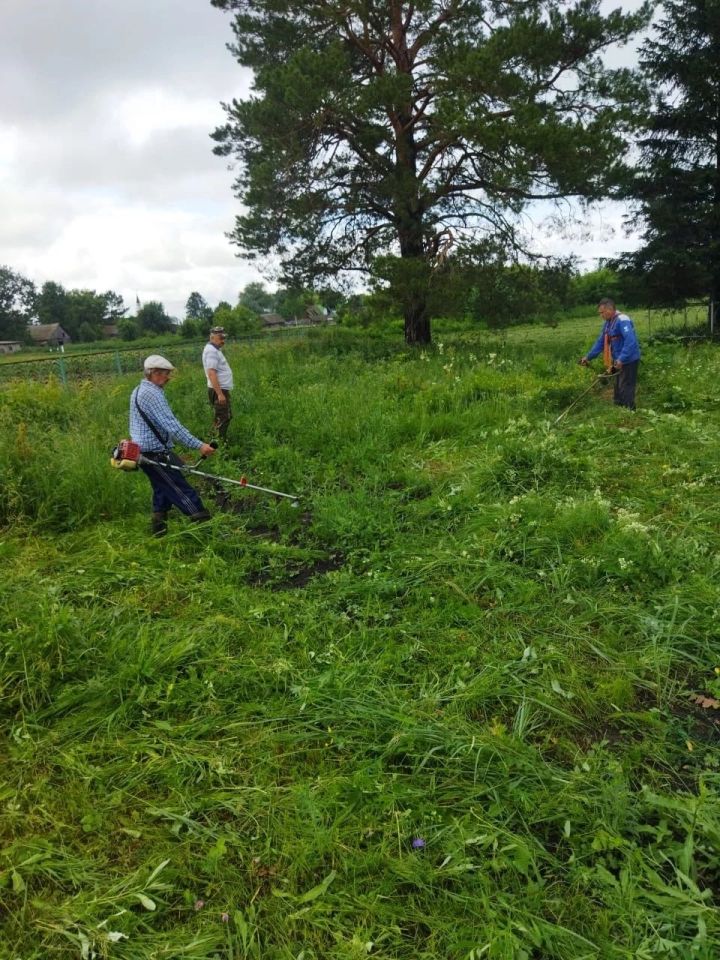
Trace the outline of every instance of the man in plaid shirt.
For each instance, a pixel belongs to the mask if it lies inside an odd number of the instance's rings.
[[[211,456],[216,450],[194,436],[179,422],[170,409],[164,390],[175,367],[161,355],[150,355],[144,362],[144,379],[133,392],[130,399],[129,426],[131,439],[139,445],[146,463],[139,464],[151,483],[153,512],[151,529],[154,536],[165,536],[169,511],[174,506],[194,521],[208,520],[210,516],[199,495],[181,472],[171,469],[168,465],[182,466],[184,462],[173,452],[174,440],[191,449],[198,449],[203,456]]]

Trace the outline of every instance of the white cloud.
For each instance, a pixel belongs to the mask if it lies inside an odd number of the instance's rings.
[[[40,5],[20,0],[3,0],[0,40],[0,84],[5,94],[0,105],[0,259],[39,283],[52,279],[69,288],[114,289],[134,307],[136,291],[142,300],[160,299],[171,314],[182,316],[189,293],[198,289],[211,304],[223,299],[234,301],[241,286],[260,277],[253,267],[237,258],[224,233],[232,229],[237,206],[225,160],[213,155],[210,134],[226,117],[219,103],[247,93],[249,80],[224,47],[231,38],[229,20],[204,0],[124,0],[68,0]]]
[[[126,206],[107,202],[91,213],[78,215],[67,221],[44,250],[41,264],[35,264],[30,257],[23,257],[19,269],[37,282],[60,277],[67,288],[113,289],[124,297],[126,305],[133,307],[137,294],[142,301],[161,300],[172,315],[183,316],[186,299],[193,290],[200,290],[212,303],[224,299],[234,302],[241,287],[255,278],[256,274],[235,257],[222,232],[221,221],[201,218],[184,210],[159,209],[152,206]],[[97,257],[96,238],[102,238],[102,257]]]
[[[207,98],[192,99],[180,96],[161,87],[156,87],[136,91],[121,100],[117,106],[114,119],[121,124],[123,136],[134,146],[141,146],[155,133],[193,128],[208,133],[210,123],[215,124],[221,122],[224,117],[218,102]]]
[[[225,46],[232,38],[229,18],[204,0],[52,0],[46,3],[25,0],[2,0],[0,51],[0,260],[37,281],[55,280],[69,288],[114,289],[133,307],[137,292],[143,300],[160,299],[171,313],[182,317],[187,296],[196,289],[211,303],[234,299],[244,283],[261,278],[252,264],[237,258],[225,234],[232,229],[238,209],[225,159],[212,155],[211,131],[226,119],[220,103],[247,95],[251,76],[236,64]],[[587,261],[626,248],[617,210],[594,219],[590,237],[536,230],[537,243],[550,252],[580,251]]]
[[[20,151],[20,131],[18,126],[9,126],[0,127],[0,183],[3,179],[7,180],[11,177]]]

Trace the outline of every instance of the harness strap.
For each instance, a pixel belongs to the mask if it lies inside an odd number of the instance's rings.
[[[139,404],[136,391],[134,399],[136,408],[141,417],[164,448],[163,452],[167,452],[168,448],[168,443],[170,438],[168,434],[163,438],[156,427],[151,420],[142,409]]]
[[[606,370],[610,371],[614,364],[610,343],[613,341],[622,339],[621,334],[611,334],[608,328],[610,324],[614,324],[615,318],[606,322],[606,328],[604,333],[603,356],[603,362]]]

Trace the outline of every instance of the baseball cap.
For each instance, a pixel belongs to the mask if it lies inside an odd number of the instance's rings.
[[[154,369],[158,369],[172,371],[176,369],[167,359],[160,355],[153,355],[146,357],[143,366],[145,371],[149,371]]]
[[[210,329],[210,334],[216,335],[220,335],[224,337],[226,336],[226,332],[223,326],[215,326]]]

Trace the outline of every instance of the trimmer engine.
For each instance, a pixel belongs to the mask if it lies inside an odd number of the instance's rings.
[[[117,444],[112,453],[110,464],[115,468],[128,471],[137,469],[141,456],[140,446],[131,440],[123,439]]]

